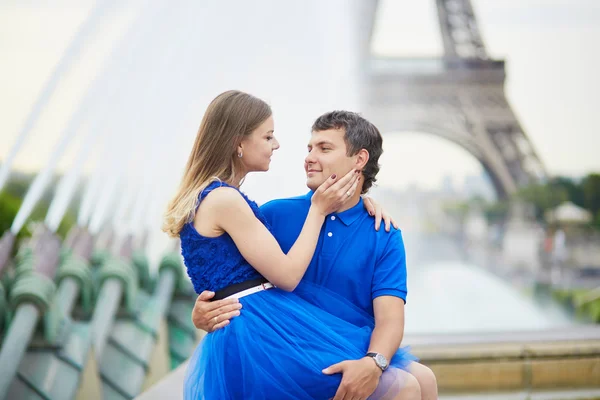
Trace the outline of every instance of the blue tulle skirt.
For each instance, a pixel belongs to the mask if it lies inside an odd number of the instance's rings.
[[[304,282],[292,294],[276,288],[247,296],[239,299],[243,306],[240,316],[234,318],[228,326],[215,332],[207,334],[190,359],[184,384],[184,399],[224,399],[329,399],[334,397],[341,380],[341,374],[324,375],[321,370],[341,361],[362,358],[367,352],[374,323],[373,318],[333,292]],[[370,398],[377,399],[392,396],[401,390],[405,374],[401,373],[416,359],[405,347],[398,350],[390,362],[391,367],[383,374],[377,390]]]

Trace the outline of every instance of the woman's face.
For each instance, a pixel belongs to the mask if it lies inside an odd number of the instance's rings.
[[[248,136],[244,138],[238,147],[238,155],[242,154],[240,160],[247,172],[262,171],[268,171],[273,151],[279,149],[279,144],[277,140],[274,136],[274,122],[272,116],[267,119]]]

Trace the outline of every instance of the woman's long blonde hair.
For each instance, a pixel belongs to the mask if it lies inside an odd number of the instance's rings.
[[[223,93],[216,97],[209,105],[200,125],[179,189],[169,204],[165,215],[162,229],[170,236],[177,237],[185,224],[193,220],[199,195],[203,189],[215,179],[219,179],[225,182],[231,182],[239,178],[241,162],[237,154],[237,148],[245,136],[249,135],[272,115],[271,107],[262,100],[243,92],[231,90]]]

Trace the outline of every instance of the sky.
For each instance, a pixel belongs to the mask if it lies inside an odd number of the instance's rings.
[[[600,49],[600,3],[593,0],[472,0],[481,32],[490,56],[506,60],[506,95],[524,129],[550,174],[581,176],[592,171],[600,171],[600,126],[595,116],[600,108]],[[198,111],[181,123],[191,134],[178,140],[176,159],[184,159],[205,105],[221,88],[238,87],[266,97],[281,122],[276,128],[283,146],[272,165],[297,184],[283,185],[282,193],[272,189],[265,197],[292,194],[301,190],[303,183],[301,164],[310,120],[328,108],[356,108],[359,100],[352,98],[351,73],[343,67],[349,58],[352,64],[353,51],[342,47],[352,45],[353,28],[336,21],[287,4],[271,7],[269,15],[252,14],[254,10],[233,1],[240,12],[230,17],[243,25],[246,17],[255,18],[245,36],[219,34],[224,45],[246,40],[235,58],[223,50],[221,61],[232,60],[230,71],[222,71],[208,63],[204,75],[229,73],[236,78],[213,87],[197,99]],[[31,1],[7,1],[0,4],[0,54],[4,55],[0,68],[0,160],[6,157],[50,73],[94,6],[92,1],[59,0],[51,3]],[[15,168],[27,171],[37,170],[45,165],[68,120],[87,89],[108,58],[112,48],[140,13],[142,0],[121,3],[105,17],[101,35],[91,35],[82,47],[79,60],[64,78],[15,160]],[[420,132],[385,132],[385,148],[379,182],[381,186],[402,187],[415,182],[424,187],[436,187],[444,175],[450,174],[459,182],[465,175],[482,174],[481,166],[470,154],[453,144]],[[373,54],[392,56],[440,56],[442,50],[433,1],[381,0],[377,15],[372,47]],[[59,169],[67,169],[74,158],[83,135],[75,135],[73,143],[58,163]],[[344,57],[328,57],[324,52],[332,43],[341,44]],[[327,0],[324,7],[333,14],[343,2]],[[174,15],[164,28],[175,29],[178,17]],[[101,120],[109,126],[115,115],[107,114]],[[247,50],[257,44],[265,46],[259,52]],[[96,164],[89,162],[84,166],[89,173]],[[266,185],[266,179],[256,178],[256,185]],[[102,157],[98,151],[91,154],[90,159]],[[156,63],[166,62],[156,53]],[[320,76],[318,68],[330,68]],[[207,15],[220,10],[208,8]],[[266,44],[264,34],[273,37]],[[315,18],[313,25],[303,19]],[[290,71],[299,65],[302,71]],[[320,98],[312,104],[316,92]],[[437,163],[444,158],[445,166]],[[291,126],[292,121],[303,126]]]

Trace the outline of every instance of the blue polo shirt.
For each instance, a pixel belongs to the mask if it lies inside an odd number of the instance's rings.
[[[325,287],[348,299],[354,304],[373,316],[373,298],[386,295],[398,297],[406,301],[407,289],[407,282],[405,252],[401,232],[393,228],[388,234],[383,228],[378,231],[374,230],[374,220],[364,208],[362,198],[357,205],[343,212],[328,215],[321,230],[315,253],[303,279]],[[298,238],[311,205],[312,191],[305,195],[291,198],[274,200],[263,205],[261,209],[272,228],[272,232],[283,251],[287,253]]]

